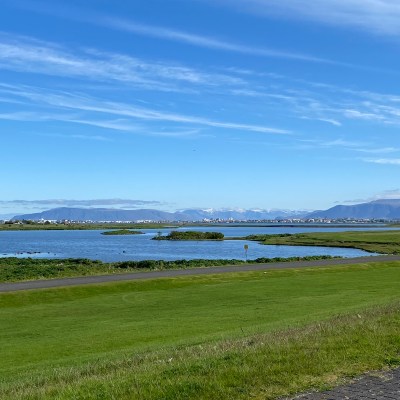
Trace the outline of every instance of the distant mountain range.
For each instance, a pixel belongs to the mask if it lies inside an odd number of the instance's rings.
[[[400,199],[383,199],[366,203],[351,205],[339,205],[324,211],[316,211],[307,215],[307,218],[318,218],[337,219],[341,218],[358,219],[388,219],[392,220],[396,219],[400,219]]]
[[[19,215],[15,216],[12,220],[62,220],[85,221],[94,221],[96,222],[105,221],[109,222],[114,221],[201,221],[205,219],[221,219],[226,220],[230,219],[239,220],[258,220],[294,217],[301,218],[310,212],[304,211],[276,210],[219,210],[209,209],[205,210],[197,209],[190,209],[173,212],[168,212],[151,209],[125,210],[117,209],[95,208],[72,208],[65,207],[48,210],[40,213]]]
[[[0,220],[8,220],[14,217],[14,214],[0,214]]]
[[[265,210],[261,209],[245,210],[188,209],[182,210],[175,212],[168,212],[151,209],[125,210],[117,209],[95,208],[56,208],[39,213],[19,215],[12,218],[15,220],[63,220],[103,222],[122,221],[191,221],[214,220],[218,219],[225,220],[233,219],[242,221],[255,220],[290,219],[290,218],[307,219],[387,219],[393,220],[400,219],[400,199],[393,199],[391,200],[380,200],[354,205],[339,205],[324,211],[317,211],[311,212],[307,211],[281,210],[277,209]]]

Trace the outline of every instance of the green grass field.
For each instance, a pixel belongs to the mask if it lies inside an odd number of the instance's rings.
[[[0,294],[0,399],[186,399],[191,398],[214,399],[229,399],[268,398],[334,382],[340,377],[359,373],[366,370],[400,363],[400,295],[400,262],[381,264],[373,263],[354,266],[296,270],[284,270],[118,283]]]
[[[371,252],[386,254],[400,254],[400,229],[393,231],[359,231],[337,232],[327,232],[309,233],[289,235],[255,235],[247,237],[247,239],[256,240],[260,241],[265,244],[272,245],[290,245],[313,246],[345,247],[356,248]]]

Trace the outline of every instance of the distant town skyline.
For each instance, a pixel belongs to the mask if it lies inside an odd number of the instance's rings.
[[[384,198],[400,198],[399,174],[400,170],[400,92],[399,85],[400,7],[389,0],[374,3],[357,0],[316,0],[311,6],[304,0],[150,0],[143,2],[55,0],[4,0],[2,4],[0,42],[0,113],[1,177],[0,215],[34,212],[59,206],[146,208],[173,210],[188,208],[299,209],[314,210]]]

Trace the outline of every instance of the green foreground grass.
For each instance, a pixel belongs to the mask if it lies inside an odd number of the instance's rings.
[[[142,281],[0,294],[0,398],[9,399],[230,399],[268,399],[314,387],[319,388],[335,383],[343,377],[356,375],[367,370],[400,365],[400,315],[399,292],[400,262],[391,262],[313,269],[301,269]]]
[[[265,235],[250,235],[244,239],[259,241],[267,245],[283,245],[306,246],[344,247],[351,248],[355,248],[371,252],[386,254],[400,254],[400,230],[394,231],[362,231],[330,232],[307,233],[297,234]]]

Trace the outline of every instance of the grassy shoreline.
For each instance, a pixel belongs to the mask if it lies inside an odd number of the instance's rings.
[[[400,262],[329,268],[230,274],[226,276],[192,277],[54,289],[0,295],[0,338],[3,345],[0,366],[0,398],[25,399],[167,399],[272,399],[314,388],[321,389],[369,370],[400,366],[400,307],[398,289]]]
[[[118,274],[147,271],[198,268],[204,268],[216,266],[233,265],[244,265],[247,263],[262,263],[281,262],[323,260],[335,259],[330,256],[310,256],[308,257],[272,258],[261,258],[246,261],[233,259],[229,260],[224,259],[214,260],[205,259],[185,260],[167,261],[159,260],[125,261],[109,263],[86,259],[41,259],[19,258],[0,258],[0,283],[9,282],[17,282],[42,279],[54,279],[59,278]]]
[[[312,246],[352,248],[363,250],[372,253],[389,254],[400,254],[400,230],[396,231],[358,231],[336,232],[324,232],[312,233],[290,234],[266,235],[251,235],[240,239],[257,241],[266,245]]]

